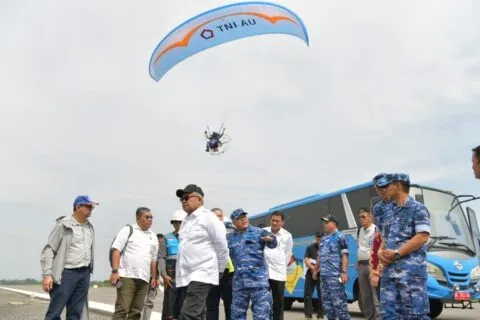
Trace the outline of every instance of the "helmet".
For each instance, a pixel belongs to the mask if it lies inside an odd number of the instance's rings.
[[[172,214],[171,221],[169,222],[178,221],[183,221],[186,216],[186,212],[182,210],[177,210]]]

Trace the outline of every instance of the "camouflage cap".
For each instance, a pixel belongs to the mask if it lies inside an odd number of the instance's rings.
[[[378,180],[376,184],[377,187],[385,187],[395,181],[402,181],[408,183],[410,183],[409,175],[408,174],[400,173],[395,173],[391,174],[387,174],[383,177]]]
[[[237,219],[242,215],[248,215],[247,211],[246,213],[242,208],[240,208],[233,211],[230,216],[231,221],[233,222]]]

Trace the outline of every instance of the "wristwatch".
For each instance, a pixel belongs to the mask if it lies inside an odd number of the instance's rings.
[[[394,250],[394,260],[396,261],[400,259],[401,257],[399,252],[398,249],[396,250]]]
[[[118,269],[112,269],[111,272],[114,273],[118,273]]]

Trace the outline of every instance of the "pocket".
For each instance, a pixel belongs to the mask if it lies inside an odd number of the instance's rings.
[[[409,283],[406,283],[404,289],[410,291],[406,299],[411,300],[404,304],[412,308],[411,314],[416,315],[427,315],[429,311],[429,302],[427,294],[425,285],[426,279],[416,276],[418,277],[411,277]]]

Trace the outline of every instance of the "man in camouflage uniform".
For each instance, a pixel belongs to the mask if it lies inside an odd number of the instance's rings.
[[[381,274],[383,271],[383,266],[380,262],[377,255],[380,245],[382,241],[382,234],[384,226],[387,222],[386,220],[389,215],[392,205],[391,201],[387,199],[386,194],[386,189],[377,185],[378,181],[385,177],[387,173],[378,173],[372,180],[374,186],[378,195],[382,199],[376,203],[372,209],[376,226],[378,231],[375,232],[374,237],[371,254],[370,265],[370,276],[373,288],[376,288],[378,299],[380,299],[380,282]]]
[[[348,251],[347,242],[344,235],[338,231],[338,221],[333,215],[329,215],[323,218],[326,234],[321,240],[319,246],[317,269],[319,270],[320,278],[321,294],[324,312],[329,320],[346,320],[350,319],[347,303],[347,299],[344,285],[348,279],[347,273],[348,259]]]
[[[272,302],[272,296],[269,290],[268,274],[266,264],[264,258],[264,250],[265,246],[272,248],[277,247],[277,240],[273,234],[265,230],[255,227],[249,225],[247,214],[243,209],[238,209],[233,211],[230,217],[236,228],[235,232],[227,234],[228,246],[235,270],[233,281],[233,292],[231,312],[231,320],[242,320],[247,319],[247,310],[250,299],[252,303],[253,319],[258,320],[266,320],[271,318]]]
[[[388,211],[390,211],[391,207],[391,201],[387,199],[385,189],[386,188],[378,186],[378,181],[385,177],[388,174],[384,173],[378,173],[372,180],[374,186],[378,195],[382,200],[376,203],[373,208],[372,211],[374,215],[374,219],[375,219],[374,223],[383,234],[383,227],[385,223],[385,220],[388,215]]]
[[[384,266],[381,282],[381,309],[382,319],[387,320],[396,319],[413,320],[428,319],[429,303],[426,284],[427,278],[426,245],[428,241],[430,230],[430,215],[426,207],[409,196],[410,182],[408,175],[397,172],[397,174],[389,174],[379,180],[377,185],[386,189],[386,195],[389,200],[393,201],[392,208],[387,218],[390,223],[385,226],[383,241],[378,255]]]

